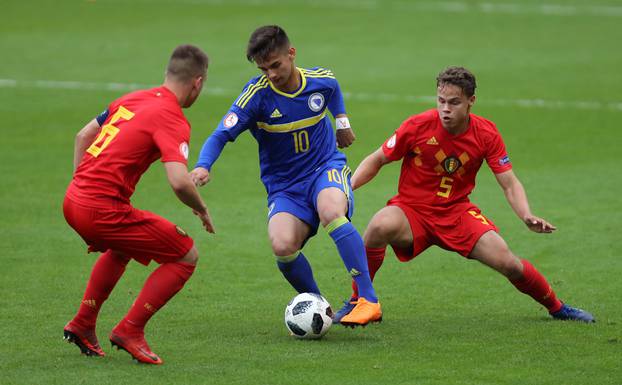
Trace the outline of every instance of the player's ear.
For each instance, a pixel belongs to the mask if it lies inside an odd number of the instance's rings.
[[[193,85],[195,89],[201,90],[203,86],[204,78],[204,76],[197,76],[193,81]]]
[[[296,55],[296,49],[293,47],[289,47],[288,51],[288,55],[291,60],[294,60]]]
[[[468,102],[470,107],[472,107],[474,105],[476,98],[475,94],[474,96],[473,94],[470,98],[469,96]]]

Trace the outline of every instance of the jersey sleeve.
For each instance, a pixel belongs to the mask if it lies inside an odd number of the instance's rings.
[[[416,127],[410,118],[403,122],[393,135],[386,140],[382,146],[384,154],[389,160],[394,161],[398,160],[402,158],[411,151],[415,138]]]
[[[109,108],[107,108],[102,112],[95,118],[100,127],[101,127],[108,117],[109,113]]]
[[[221,154],[224,147],[227,142],[233,142],[241,133],[250,128],[256,126],[256,115],[258,101],[250,99],[247,103],[240,103],[240,100],[248,94],[249,86],[247,86],[233,104],[212,133],[205,141],[200,152],[196,167],[202,167],[211,170],[212,166]]]
[[[493,173],[498,174],[512,169],[512,165],[508,156],[504,142],[499,132],[495,128],[486,145],[486,161]]]
[[[158,129],[153,133],[153,139],[161,154],[161,162],[179,162],[187,165],[189,146],[190,128],[186,120],[172,113],[162,113],[158,119],[160,120]]]
[[[334,79],[335,86],[331,97],[329,101],[327,106],[329,110],[334,117],[341,114],[345,114],[346,112],[343,96],[338,82]]]

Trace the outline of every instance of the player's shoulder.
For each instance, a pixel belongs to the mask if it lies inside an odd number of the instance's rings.
[[[256,95],[261,95],[262,91],[269,87],[269,83],[268,79],[266,75],[259,75],[250,79],[245,85],[241,93],[234,103],[234,105],[241,109],[243,109],[248,105],[251,100],[256,99]]]
[[[305,68],[298,68],[303,75],[308,78],[327,79],[335,79],[335,76],[332,70],[323,67],[315,66],[317,67]]]
[[[488,119],[481,116],[470,113],[470,117],[473,122],[474,127],[475,127],[479,135],[498,135],[499,133],[498,129],[495,123]]]

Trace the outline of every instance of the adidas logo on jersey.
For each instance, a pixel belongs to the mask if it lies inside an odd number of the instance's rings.
[[[430,138],[426,143],[426,144],[433,145],[437,145],[439,144],[435,137],[434,136]]]
[[[279,108],[275,108],[275,109],[270,116],[270,118],[279,118],[283,116],[278,109]]]

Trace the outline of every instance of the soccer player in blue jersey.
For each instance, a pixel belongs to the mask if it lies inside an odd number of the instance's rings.
[[[352,311],[339,322],[352,327],[382,321],[382,312],[369,276],[364,245],[361,236],[349,220],[353,213],[353,201],[349,170],[345,155],[336,149],[347,147],[356,139],[347,117],[339,84],[330,70],[316,67],[310,69],[298,68],[294,63],[296,52],[283,29],[277,26],[263,26],[254,31],[250,38],[247,49],[247,59],[256,64],[263,74],[250,80],[217,127],[204,144],[192,175],[196,185],[204,185],[209,179],[210,171],[227,142],[232,142],[247,129],[258,142],[261,177],[268,194],[268,230],[273,252],[276,257],[278,267],[293,288],[299,292],[320,293],[308,261],[301,250],[306,241],[316,233],[320,223],[324,227],[334,241],[347,270],[358,286],[360,295]],[[335,119],[337,128],[335,133],[328,111]]]

